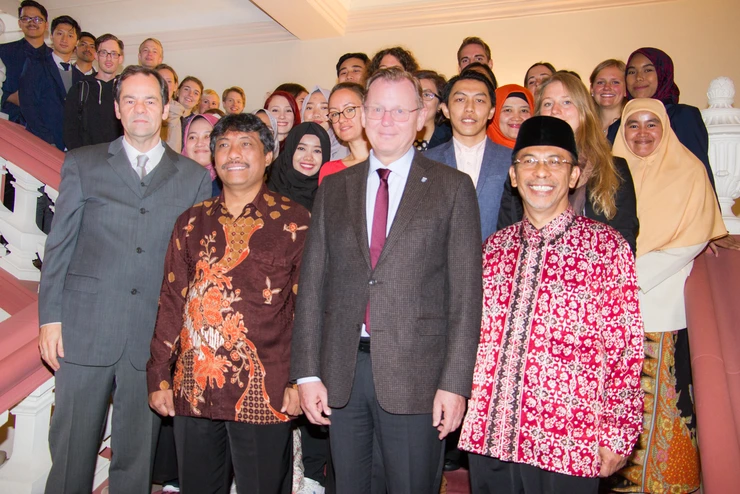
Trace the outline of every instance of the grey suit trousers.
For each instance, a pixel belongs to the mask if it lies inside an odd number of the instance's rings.
[[[331,452],[336,474],[336,491],[341,494],[375,494],[386,491],[390,494],[435,494],[439,492],[441,480],[444,454],[444,441],[438,440],[438,431],[432,427],[432,414],[392,414],[382,409],[377,400],[374,388],[370,353],[358,352],[355,376],[348,405],[340,408],[332,408],[330,432]]]
[[[105,424],[108,403],[113,392],[112,437],[112,455],[109,473],[110,494],[149,494],[151,490],[151,468],[161,419],[149,408],[145,371],[133,368],[127,350],[120,360],[111,366],[87,366],[68,363],[59,358],[61,366],[56,373],[56,398],[49,437],[52,464],[45,490],[46,494],[91,494],[97,457]]]

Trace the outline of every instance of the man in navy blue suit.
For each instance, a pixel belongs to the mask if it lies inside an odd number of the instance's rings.
[[[495,89],[488,78],[476,71],[468,71],[463,74],[453,77],[446,86],[441,109],[452,125],[453,139],[426,152],[425,157],[440,162],[457,169],[469,175],[476,187],[481,219],[481,231],[483,240],[496,231],[496,226],[503,188],[507,177],[511,159],[511,150],[494,142],[487,138],[486,129],[495,112]]]
[[[8,115],[10,121],[23,124],[19,102],[19,97],[18,93],[20,78],[26,60],[30,57],[42,56],[50,50],[44,42],[44,37],[46,33],[48,16],[47,11],[41,4],[32,0],[23,0],[18,8],[19,26],[24,35],[22,39],[0,45],[0,59],[5,67],[6,78],[2,86],[2,97],[0,101],[0,110]]]
[[[61,150],[65,150],[63,139],[65,97],[72,85],[83,79],[84,75],[70,63],[79,38],[81,30],[79,24],[69,16],[63,15],[52,20],[52,50],[27,60],[20,79],[19,95],[21,111],[28,130]]]

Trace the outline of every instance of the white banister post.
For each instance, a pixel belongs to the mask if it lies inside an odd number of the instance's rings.
[[[707,95],[710,108],[702,110],[702,115],[706,125],[709,136],[709,157],[715,180],[716,189],[724,222],[730,234],[740,234],[740,219],[733,213],[732,208],[736,199],[740,196],[740,110],[733,107],[735,92],[733,81],[726,77],[720,77],[711,81]]]
[[[12,452],[9,459],[0,470],[0,492],[23,494],[34,494],[43,492],[51,464],[51,460],[48,443],[48,437],[50,424],[51,410],[54,400],[54,379],[51,378],[34,391],[19,404],[9,411],[15,416],[15,426]]]
[[[43,245],[46,237],[36,225],[37,198],[42,194],[37,190],[44,184],[22,169],[12,163],[1,159],[14,177],[12,184],[15,189],[15,197],[14,208],[12,212],[0,204],[0,232],[8,242],[7,249],[9,253],[0,258],[0,267],[22,280],[39,281],[40,277],[40,272],[33,264],[36,258],[39,245]]]

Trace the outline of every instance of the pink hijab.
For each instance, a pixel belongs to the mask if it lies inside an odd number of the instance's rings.
[[[188,157],[186,142],[187,136],[191,125],[196,119],[200,118],[204,119],[210,123],[213,128],[221,117],[217,114],[205,113],[197,115],[190,119],[185,128],[183,136],[183,140],[182,155]],[[212,162],[207,168],[211,176],[211,180],[215,180],[217,175],[214,167]]]

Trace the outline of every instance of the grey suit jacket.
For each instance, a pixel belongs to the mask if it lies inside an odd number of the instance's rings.
[[[161,161],[143,181],[138,178],[125,153],[121,137],[114,142],[75,149],[67,153],[62,169],[62,179],[51,230],[46,242],[39,296],[39,324],[61,321],[65,361],[85,365],[102,366],[115,364],[126,348],[135,368],[145,370],[157,311],[157,303],[163,275],[164,257],[176,218],[187,208],[211,196],[211,181],[208,172],[196,163],[167,147]]]
[[[380,405],[389,413],[406,414],[430,413],[437,388],[469,397],[480,329],[482,293],[480,227],[474,187],[468,176],[416,153],[399,207],[375,269],[370,264],[366,211],[366,189],[369,166],[368,161],[326,178],[319,189],[312,212],[312,223],[305,245],[294,326],[291,365],[292,379],[318,375],[327,387],[329,406],[342,407],[348,402],[353,381],[361,329],[369,299],[372,325],[371,354],[376,394]]]
[[[502,194],[511,164],[512,150],[496,143],[487,138],[476,190],[480,212],[482,240],[484,241],[497,230],[497,223]],[[457,169],[456,158],[453,141],[451,140],[426,152],[426,157]]]

